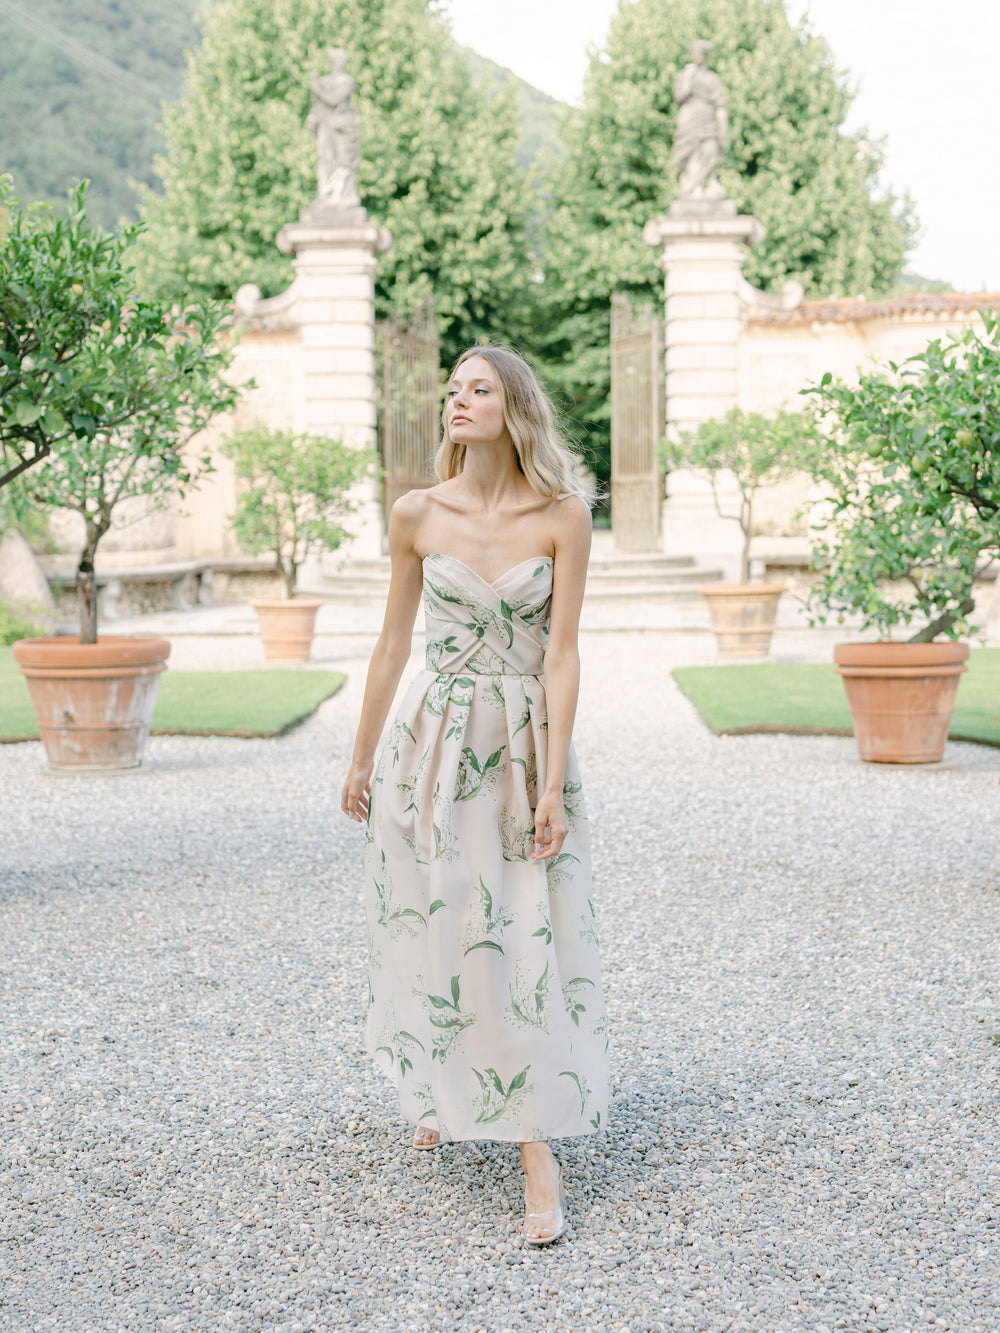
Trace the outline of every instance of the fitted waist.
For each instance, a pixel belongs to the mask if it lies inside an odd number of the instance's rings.
[[[433,661],[428,658],[425,662],[425,669],[438,676],[501,677],[516,677],[536,679],[541,678],[543,674],[540,663],[536,671],[517,671],[506,663],[495,669],[486,670],[480,666],[474,667],[467,663],[450,667],[441,668]]]

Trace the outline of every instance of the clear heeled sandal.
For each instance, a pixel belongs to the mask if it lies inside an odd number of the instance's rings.
[[[557,1165],[558,1204],[556,1208],[540,1212],[532,1210],[527,1182],[525,1186],[525,1214],[523,1232],[523,1244],[537,1247],[548,1245],[559,1239],[564,1234],[567,1225],[566,1214],[566,1202],[563,1184],[562,1167]],[[530,1226],[536,1234],[528,1232]],[[552,1234],[537,1234],[545,1231]]]
[[[439,1131],[424,1125],[418,1125],[412,1140],[412,1148],[419,1150],[430,1150],[439,1147],[441,1141]]]

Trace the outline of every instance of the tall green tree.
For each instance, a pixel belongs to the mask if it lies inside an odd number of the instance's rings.
[[[656,254],[641,241],[644,222],[667,209],[677,189],[669,158],[677,118],[672,86],[695,38],[707,38],[715,44],[709,62],[727,89],[731,143],[718,178],[741,212],[755,215],[766,227],[766,240],[748,252],[744,273],[753,284],[776,291],[789,277],[800,281],[810,297],[887,291],[899,274],[915,230],[908,203],[876,193],[881,151],[862,133],[847,135],[843,128],[851,98],[825,41],[802,25],[791,26],[781,0],[634,0],[622,3],[610,29],[606,51],[591,60],[581,109],[566,116],[563,129],[566,156],[550,165],[552,201],[545,258],[545,316],[536,320],[536,350],[580,421],[600,472],[608,472],[610,293],[617,289],[658,303],[663,285]]]
[[[291,281],[291,265],[275,248],[275,235],[315,194],[315,143],[305,124],[310,102],[308,72],[328,70],[325,48],[337,45],[350,51],[349,72],[360,86],[354,102],[361,115],[363,160],[358,175],[359,192],[372,217],[392,230],[395,247],[380,260],[376,283],[377,310],[411,309],[433,294],[446,357],[486,334],[519,336],[530,267],[523,225],[531,202],[524,174],[515,161],[520,129],[517,99],[510,90],[491,96],[473,79],[445,27],[426,0],[227,0],[214,6],[205,25],[203,43],[190,59],[182,102],[165,113],[166,156],[158,163],[164,194],[146,193],[143,211],[149,230],[142,247],[141,277],[147,288],[186,299],[194,295],[226,298],[247,281],[274,295]]]

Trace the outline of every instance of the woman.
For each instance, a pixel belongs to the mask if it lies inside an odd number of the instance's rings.
[[[592,1133],[603,1127],[607,1100],[606,1030],[590,885],[589,845],[571,736],[579,685],[578,628],[592,533],[589,506],[570,453],[556,435],[551,407],[523,359],[503,347],[474,347],[461,356],[447,387],[443,439],[436,461],[440,484],[399,498],[388,521],[392,574],[383,629],[371,660],[354,752],[342,799],[343,811],[368,825],[365,861],[369,932],[368,1050],[397,1084],[403,1115],[417,1126],[412,1146],[426,1150],[446,1141],[487,1138],[519,1143],[526,1177],[525,1243],[547,1245],[566,1229],[561,1175],[547,1138]],[[372,778],[376,745],[410,650],[412,627],[422,595],[427,617],[426,666],[406,693]]]

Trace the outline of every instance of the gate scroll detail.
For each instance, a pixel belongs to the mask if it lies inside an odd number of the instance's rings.
[[[386,522],[392,503],[408,491],[434,485],[433,457],[440,440],[440,409],[439,345],[433,306],[427,303],[411,316],[394,315],[379,324],[379,446],[383,475],[383,503]]]
[[[651,308],[634,309],[625,293],[612,293],[611,324],[611,484],[612,528],[615,546],[620,550],[641,552],[661,550],[662,486],[656,445],[663,432],[662,349],[660,320]]]

